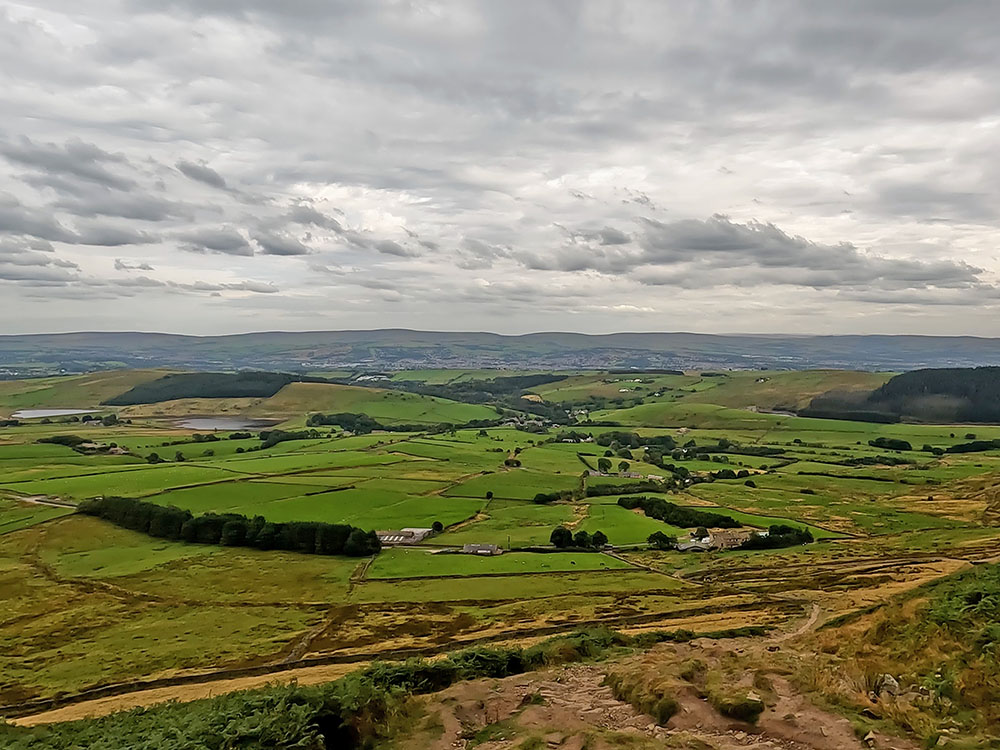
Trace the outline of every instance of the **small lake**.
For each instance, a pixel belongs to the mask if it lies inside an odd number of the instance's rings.
[[[19,419],[46,418],[97,413],[96,412],[100,410],[90,409],[25,409],[14,412],[11,416],[12,418]]]
[[[180,419],[175,421],[176,426],[194,430],[241,430],[265,428],[277,423],[271,420],[250,419],[234,417],[199,417]]]

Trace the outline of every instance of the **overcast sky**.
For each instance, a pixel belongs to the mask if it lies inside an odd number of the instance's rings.
[[[511,333],[548,330],[593,332],[638,331],[1000,334],[1000,14],[993,2],[843,2],[682,2],[274,0],[11,0],[0,12],[0,333],[135,329],[190,333],[393,327]]]

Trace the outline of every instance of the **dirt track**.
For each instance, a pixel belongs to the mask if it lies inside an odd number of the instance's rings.
[[[151,689],[91,700],[12,720],[13,725],[28,726],[102,716],[119,711],[171,701],[186,702],[246,689],[258,688],[270,684],[296,682],[303,685],[316,684],[335,680],[356,669],[364,667],[366,662],[352,664],[341,664],[301,668],[278,673]]]

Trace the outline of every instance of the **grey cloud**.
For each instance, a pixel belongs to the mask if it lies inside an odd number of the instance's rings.
[[[267,255],[286,256],[307,255],[311,250],[294,237],[288,234],[264,233],[254,234],[254,241],[262,248],[262,252]]]
[[[873,184],[873,204],[884,213],[899,216],[908,216],[929,221],[967,221],[993,223],[998,219],[998,210],[993,197],[989,193],[944,189],[938,184],[929,184],[925,181],[889,181]]]
[[[608,226],[595,230],[579,230],[570,234],[574,238],[592,242],[596,242],[602,245],[621,245],[628,244],[633,240],[630,236],[621,230]]]
[[[85,245],[115,247],[130,245],[147,244],[158,241],[158,237],[147,232],[125,227],[97,224],[92,224],[78,228],[79,243]]]
[[[219,229],[199,229],[185,233],[179,236],[188,243],[184,248],[193,252],[212,252],[231,255],[244,256],[251,256],[255,253],[244,236],[234,229],[230,228],[221,228]]]
[[[60,257],[49,249],[28,240],[15,239],[0,242],[0,280],[18,282],[49,284],[61,284],[70,282],[78,278],[78,265]]]
[[[300,203],[292,207],[288,212],[286,220],[304,225],[310,225],[331,230],[337,233],[341,233],[344,231],[342,226],[337,220],[322,213],[313,206],[308,204]]]
[[[183,160],[179,160],[176,165],[177,169],[186,176],[193,180],[221,189],[227,189],[227,185],[226,181],[220,174],[210,167],[203,163],[199,164],[194,162]]]
[[[601,258],[599,264],[612,271],[645,266],[691,264],[689,276],[702,276],[701,285],[709,285],[727,279],[731,282],[794,284],[817,287],[855,286],[875,286],[888,288],[975,287],[983,284],[980,277],[984,270],[960,261],[946,260],[925,261],[884,257],[863,253],[850,243],[832,245],[813,242],[802,237],[789,235],[772,224],[756,222],[741,224],[722,216],[715,216],[707,220],[685,220],[669,223],[647,220],[641,254]],[[677,278],[668,273],[664,278]]]
[[[58,283],[67,283],[76,279],[77,275],[69,269],[51,266],[22,265],[9,263],[0,261],[0,280],[7,281]]]
[[[145,262],[135,263],[130,263],[120,259],[115,259],[114,266],[115,270],[122,271],[151,271],[156,270],[152,266]]]
[[[109,168],[112,164],[129,164],[123,155],[110,153],[93,144],[86,143],[78,139],[71,139],[61,146],[53,143],[37,144],[27,137],[22,137],[16,141],[0,145],[0,151],[10,162],[55,175],[68,175],[83,181],[119,190],[125,190],[135,187],[135,181],[115,173]]]
[[[461,252],[458,262],[459,266],[468,270],[486,269],[492,267],[497,260],[511,257],[511,248],[489,243],[475,238],[467,237],[461,241]]]
[[[597,235],[602,245],[619,245],[631,243],[631,238],[625,233],[620,230],[610,227],[605,227],[598,231]]]
[[[699,288],[729,284],[758,285],[778,284],[817,287],[870,287],[892,289],[928,288],[974,288],[989,285],[980,278],[984,270],[961,261],[893,258],[864,253],[850,243],[824,244],[789,234],[772,224],[759,222],[739,223],[718,215],[705,220],[687,219],[667,223],[646,219],[637,250],[606,247],[569,246],[550,252],[516,252],[511,256],[530,269],[569,272],[589,270],[607,274],[630,274],[642,284]]]
[[[81,296],[73,292],[74,287],[86,289],[92,294],[101,294],[109,298],[122,297],[129,298],[137,296],[142,290],[159,290],[165,294],[182,294],[196,296],[217,296],[222,292],[228,291],[249,292],[253,294],[274,294],[281,291],[275,284],[248,280],[216,283],[201,281],[187,283],[158,279],[143,275],[122,278],[106,279],[91,278],[75,280],[70,279],[75,282],[63,296]]]
[[[17,234],[26,234],[43,240],[67,242],[73,242],[76,236],[63,226],[55,219],[45,211],[29,208],[21,204],[19,200],[13,196],[0,193],[0,233]]]
[[[446,3],[232,0],[124,0],[124,4],[21,1],[15,18],[0,14],[0,70],[14,71],[0,110],[0,196],[0,237],[32,237],[79,263],[84,282],[10,281],[3,293],[21,300],[20,285],[53,284],[45,320],[72,326],[97,295],[144,297],[142,283],[159,296],[186,294],[185,316],[166,316],[134,301],[112,308],[140,324],[242,329],[263,309],[288,326],[314,326],[320,312],[328,325],[490,326],[624,329],[650,326],[649,309],[672,321],[694,298],[749,299],[738,318],[741,328],[805,325],[804,310],[828,330],[858,326],[859,312],[878,302],[909,309],[883,325],[939,317],[939,331],[968,332],[970,316],[946,312],[960,297],[991,306],[1000,269],[998,133],[991,125],[1000,106],[1000,32],[988,4],[850,0],[806,7],[785,1],[759,9],[738,0],[695,6],[635,2]],[[284,293],[221,288],[217,254],[239,256],[238,267],[266,269]],[[10,267],[74,271],[36,257],[47,249],[22,245]],[[706,330],[732,328],[731,305],[716,304],[697,320]],[[321,303],[346,287],[356,293],[348,319]],[[117,258],[116,271],[133,286],[94,286]],[[202,278],[213,288],[183,288],[165,280]],[[995,323],[980,315],[975,333],[994,333]],[[305,262],[277,263],[261,255],[304,256]],[[207,29],[223,43],[191,45]],[[399,317],[383,315],[384,300],[393,300]],[[162,241],[131,247],[121,242],[149,237]],[[506,302],[524,315],[495,315]]]
[[[176,218],[189,218],[193,212],[190,208],[180,203],[150,194],[113,192],[106,191],[91,191],[82,196],[63,197],[56,201],[55,206],[77,216],[89,217],[96,216],[109,216],[132,220],[155,222],[162,222]]]
[[[392,240],[387,240],[374,241],[373,246],[379,253],[401,257],[412,257],[420,254],[413,250],[409,249]]]
[[[226,283],[216,284],[204,282],[196,282],[192,284],[172,284],[172,286],[192,291],[209,292],[216,292],[229,290],[234,291],[244,291],[256,293],[269,294],[277,293],[281,290],[273,284],[269,283],[250,281],[242,281]]]
[[[29,243],[21,241],[0,243],[0,263],[15,266],[30,266],[41,267],[46,266],[78,269],[76,264],[59,257],[51,251],[43,250],[37,250]]]

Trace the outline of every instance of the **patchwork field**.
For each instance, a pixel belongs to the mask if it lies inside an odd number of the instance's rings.
[[[0,427],[0,597],[9,604],[0,615],[0,706],[109,684],[170,676],[199,681],[212,669],[275,668],[304,659],[360,660],[393,653],[434,653],[464,644],[534,638],[593,623],[625,628],[685,628],[700,632],[751,625],[780,627],[818,603],[831,614],[860,609],[959,566],[1000,555],[1000,450],[945,452],[961,442],[1000,439],[1000,426],[881,424],[800,418],[766,411],[801,404],[826,388],[872,388],[888,378],[880,374],[822,372],[653,375],[576,374],[525,391],[583,418],[619,423],[561,427],[504,409],[508,423],[484,428],[436,427],[501,418],[495,407],[366,386],[292,383],[268,399],[198,399],[98,410],[108,424],[65,416]],[[80,501],[104,495],[129,497],[199,513],[231,513],[278,523],[315,521],[382,530],[441,527],[419,544],[357,558],[166,541],[74,512]],[[783,549],[683,553],[648,549],[650,534],[686,539],[693,530],[618,505],[629,494],[659,498],[682,508],[724,514],[747,529],[765,530],[777,523],[809,531],[815,542]],[[26,408],[86,408],[161,373],[123,373],[0,383],[0,415]],[[194,432],[174,420],[192,414],[268,418],[288,430],[301,430],[315,412],[365,414],[386,425],[428,425],[426,430],[351,435],[336,425],[266,446],[261,429]],[[550,536],[557,527],[607,536],[611,549],[551,552]],[[444,384],[492,377],[488,371],[428,371],[395,375],[398,381]],[[642,447],[626,447],[601,435],[622,432],[672,443],[657,466]],[[81,449],[40,441],[75,434],[101,449]],[[462,554],[463,545],[496,545],[506,551],[497,557]],[[909,450],[872,446],[878,438],[908,441]],[[672,485],[649,485],[650,476],[689,477]],[[612,463],[605,476],[588,476],[604,458]]]

